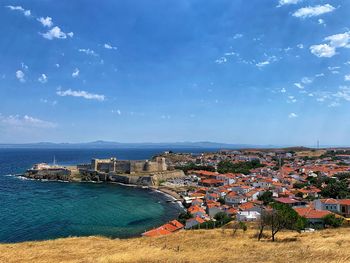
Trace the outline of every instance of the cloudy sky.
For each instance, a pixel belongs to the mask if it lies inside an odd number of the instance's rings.
[[[81,142],[97,140],[108,140],[126,142],[212,141],[233,143],[315,145],[318,139],[323,144],[350,145],[350,0],[215,0],[211,1],[191,0],[105,0],[101,1],[65,0],[2,0],[0,10],[0,142],[5,143],[49,141],[56,142]]]

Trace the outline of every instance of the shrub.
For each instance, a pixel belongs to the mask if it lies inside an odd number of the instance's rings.
[[[336,228],[341,226],[343,222],[343,218],[337,217],[333,214],[329,214],[323,217],[324,224],[332,227]]]

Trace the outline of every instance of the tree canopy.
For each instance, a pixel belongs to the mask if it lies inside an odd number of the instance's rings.
[[[234,163],[230,161],[222,161],[218,163],[217,169],[219,173],[238,173],[249,174],[250,172],[250,170],[261,167],[263,167],[266,165],[261,164],[259,160],[251,160],[253,161],[244,162]]]

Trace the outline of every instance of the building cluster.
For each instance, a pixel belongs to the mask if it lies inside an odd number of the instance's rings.
[[[221,161],[228,161],[234,164],[256,160],[260,162],[261,167],[252,169],[247,173],[221,173],[217,171],[199,170],[194,169],[187,172],[187,181],[191,181],[189,189],[181,192],[187,211],[191,216],[184,225],[185,229],[197,228],[206,221],[215,221],[215,215],[221,212],[238,221],[258,221],[263,211],[269,207],[261,198],[268,191],[273,201],[289,205],[301,216],[306,218],[309,226],[313,228],[320,228],[323,224],[323,218],[330,213],[338,217],[343,217],[346,221],[350,222],[350,199],[326,198],[322,196],[322,189],[327,185],[315,186],[310,179],[327,178],[336,179],[336,175],[350,172],[350,154],[338,153],[337,150],[321,152],[318,156],[308,157],[313,151],[304,154],[292,151],[266,150],[251,150],[249,151],[223,151],[216,153],[209,153],[192,156],[186,155],[187,160],[182,159],[177,165],[185,165],[189,163],[194,163],[199,166],[211,166],[217,168]],[[349,181],[347,187],[349,188]]]

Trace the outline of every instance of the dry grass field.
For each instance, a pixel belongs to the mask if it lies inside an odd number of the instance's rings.
[[[326,150],[316,150],[312,151],[302,151],[296,152],[296,155],[299,157],[319,157],[327,152]]]
[[[157,238],[138,238],[121,240],[98,237],[78,238],[70,238],[39,242],[29,242],[13,244],[0,244],[0,262],[33,262],[37,263],[50,262],[92,262],[96,263],[119,262],[233,262],[341,262],[350,262],[350,229],[327,230],[311,233],[279,233],[277,242],[273,243],[267,240],[258,242],[254,237],[255,231],[251,229],[245,233],[239,231],[233,238],[231,230],[205,230],[181,231],[173,235]]]

